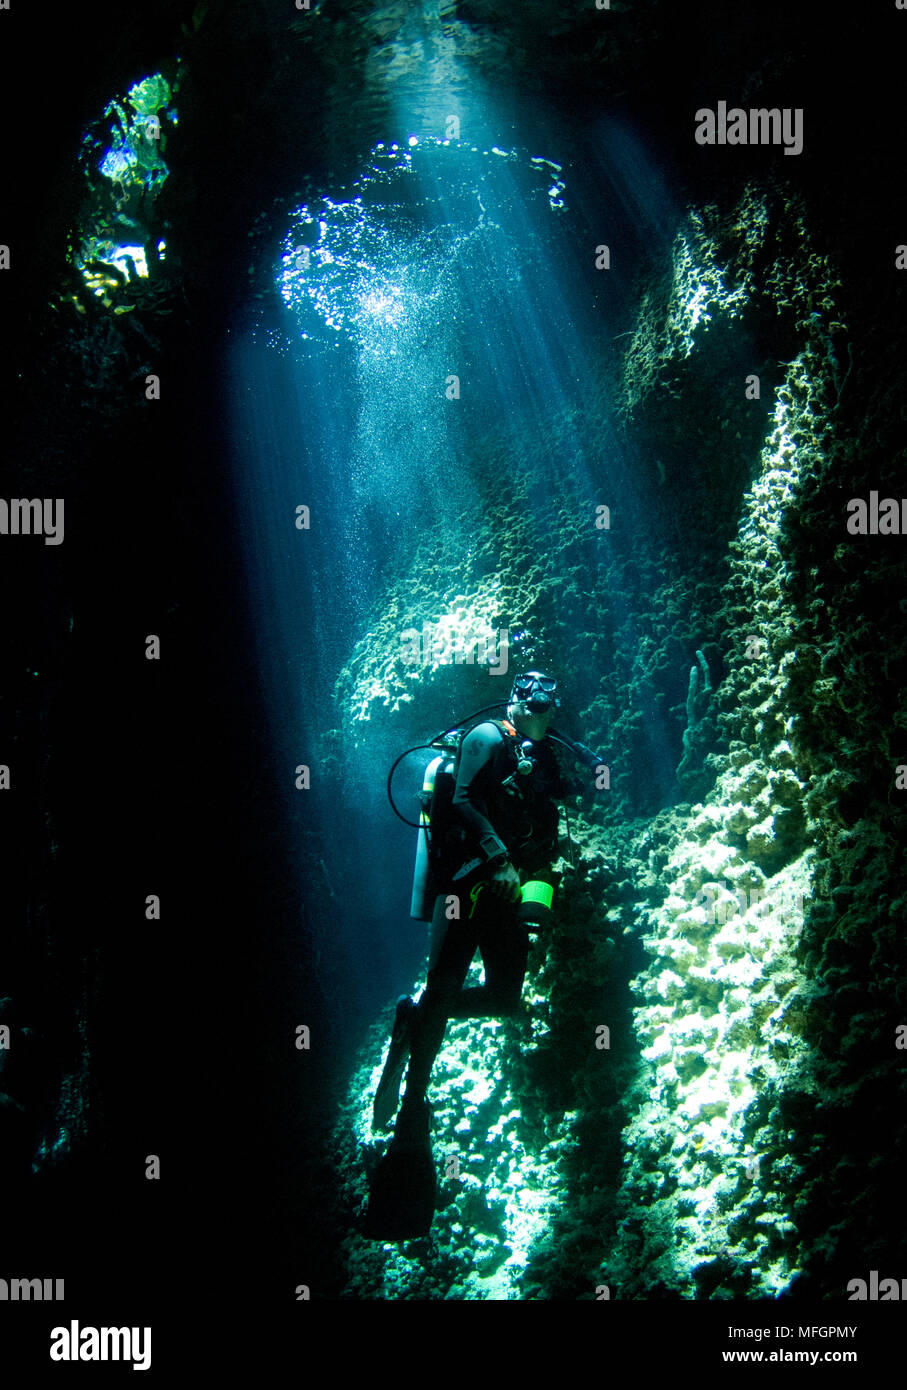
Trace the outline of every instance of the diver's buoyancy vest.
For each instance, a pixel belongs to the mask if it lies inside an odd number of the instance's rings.
[[[470,729],[461,733],[457,748],[433,758],[426,768],[423,780],[420,817],[414,873],[410,915],[414,920],[431,921],[434,902],[443,880],[458,867],[456,863],[458,844],[451,840],[457,829],[452,813],[453,796],[455,791],[462,743]],[[515,764],[521,736],[508,720],[487,720],[498,728],[513,751]],[[459,844],[468,850],[465,828]],[[459,859],[464,860],[466,854],[460,854]]]

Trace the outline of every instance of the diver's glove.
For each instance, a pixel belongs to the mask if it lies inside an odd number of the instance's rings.
[[[518,875],[510,861],[506,859],[494,864],[495,871],[488,881],[488,886],[494,894],[510,902],[519,903],[521,895],[520,880]]]

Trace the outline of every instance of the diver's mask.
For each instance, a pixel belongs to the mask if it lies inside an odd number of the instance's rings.
[[[517,676],[514,681],[510,698],[510,703],[521,702],[528,713],[541,714],[551,712],[559,706],[560,701],[556,696],[557,682],[555,678],[536,671],[532,671]]]

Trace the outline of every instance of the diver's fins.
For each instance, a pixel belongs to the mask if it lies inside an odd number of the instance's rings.
[[[368,1204],[361,1233],[368,1239],[393,1242],[428,1236],[437,1201],[437,1179],[430,1141],[431,1108],[424,1101],[413,1105],[404,1104],[395,1128],[395,1136],[373,1175]]]
[[[374,1098],[373,1107],[372,1130],[381,1130],[393,1119],[398,1107],[400,1085],[410,1050],[412,1017],[417,1007],[410,996],[402,994],[397,1001],[394,1025],[385,1065]]]

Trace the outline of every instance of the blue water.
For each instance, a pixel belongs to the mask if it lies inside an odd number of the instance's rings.
[[[390,755],[436,731],[436,720],[415,707],[394,744],[367,728],[350,729],[351,712],[336,706],[334,683],[379,612],[388,574],[404,572],[420,541],[437,534],[467,552],[474,539],[457,514],[480,496],[510,496],[528,442],[548,438],[557,417],[557,445],[545,457],[544,482],[529,495],[529,519],[546,538],[560,497],[568,485],[588,503],[615,502],[640,551],[645,550],[649,499],[614,420],[592,436],[585,417],[591,394],[602,395],[602,364],[615,357],[634,302],[632,270],[660,243],[670,203],[628,128],[607,145],[590,131],[582,156],[560,137],[539,148],[414,136],[376,144],[350,179],[288,208],[273,271],[274,294],[236,335],[231,364],[236,499],[258,639],[254,661],[260,673],[277,765],[312,764],[312,788],[290,805],[311,838],[299,861],[300,891],[330,882],[334,896],[309,912],[307,923],[325,963],[348,951],[346,988],[368,1016],[420,966],[425,932],[407,921],[414,835],[392,817],[383,796]],[[596,270],[597,246],[607,240],[619,272]],[[320,773],[326,758],[339,778],[328,792]],[[449,722],[479,703],[463,690],[466,707],[444,711]],[[403,770],[404,784],[418,785],[419,760]],[[631,616],[616,598],[612,621],[620,627]],[[310,508],[309,529],[295,525],[300,505]],[[338,746],[324,731],[347,729]],[[309,862],[314,844],[325,869]],[[449,595],[432,596],[441,609]]]

